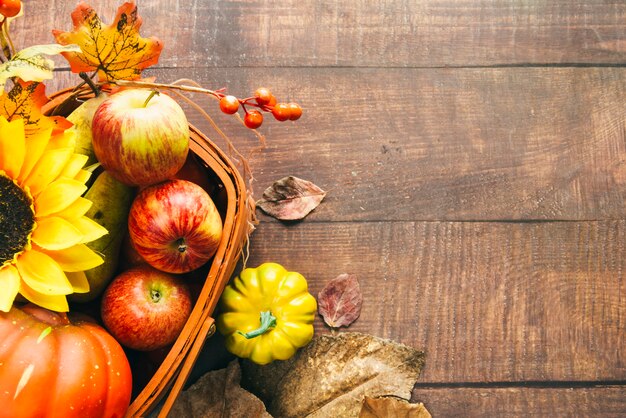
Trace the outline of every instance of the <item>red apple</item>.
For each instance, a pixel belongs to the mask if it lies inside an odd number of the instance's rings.
[[[108,330],[119,343],[129,348],[142,351],[156,350],[174,342],[182,330],[191,312],[192,306],[192,299],[187,285],[181,278],[155,269],[147,265],[143,265],[127,270],[115,277],[104,292],[101,303],[101,315],[103,323]]]
[[[175,100],[165,94],[158,94],[151,96],[155,92],[145,89],[126,89],[111,95],[99,106],[94,115],[92,124],[93,144],[95,155],[104,168],[120,181],[126,184],[143,186],[157,183],[172,177],[181,169],[185,162],[189,148],[189,126],[184,111]]]
[[[197,269],[213,257],[221,240],[222,232],[222,221],[219,213],[212,200],[203,188],[194,183],[185,180],[175,179],[147,187],[138,193],[131,206],[128,222],[129,234],[135,249],[148,264],[162,271],[173,273],[184,273]]]
[[[197,157],[194,153],[190,152],[185,163],[181,169],[177,172],[173,178],[190,181],[199,185],[210,195],[214,192],[216,185],[209,177],[207,173],[207,169],[199,162]]]

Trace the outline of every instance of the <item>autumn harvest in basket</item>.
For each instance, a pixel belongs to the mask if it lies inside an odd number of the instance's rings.
[[[141,37],[142,20],[133,1],[120,5],[112,22],[102,22],[95,8],[81,1],[71,15],[71,29],[51,28],[51,44],[14,46],[10,25],[16,19],[28,19],[28,11],[19,0],[1,1],[0,107],[0,417],[102,417],[145,416],[151,413],[187,417],[185,382],[206,339],[217,328],[229,353],[244,360],[220,371],[217,384],[240,394],[241,366],[257,379],[248,386],[261,385],[257,394],[265,403],[261,409],[276,416],[305,416],[307,405],[296,398],[297,408],[280,397],[292,392],[273,391],[271,399],[264,390],[277,383],[264,373],[289,381],[286,367],[300,371],[325,343],[339,344],[340,352],[326,349],[329,374],[338,360],[359,362],[362,352],[353,346],[383,347],[364,354],[375,365],[382,351],[386,360],[408,357],[414,366],[391,367],[407,380],[400,397],[416,379],[423,355],[368,336],[347,333],[315,340],[313,323],[319,314],[331,330],[351,325],[359,316],[362,298],[356,276],[341,274],[314,297],[304,276],[270,260],[258,266],[246,266],[232,279],[256,222],[255,206],[279,220],[301,220],[322,201],[327,193],[311,182],[291,176],[276,181],[255,203],[251,191],[252,173],[245,159],[211,117],[211,111],[232,115],[264,141],[256,130],[269,120],[289,123],[304,115],[298,103],[284,101],[263,85],[242,99],[222,88],[211,90],[189,79],[166,83],[142,76],[143,70],[157,63],[164,44],[156,37]],[[55,55],[65,57],[77,81],[60,92],[46,92],[45,81],[54,78]],[[346,407],[351,411],[396,407],[375,398],[390,393],[377,387],[367,389]],[[188,122],[187,111],[200,112],[227,146],[226,153]],[[260,399],[250,394],[231,402],[227,407],[244,411]],[[331,391],[320,396],[333,397],[326,402],[333,416],[347,406],[336,402],[343,394]],[[399,377],[367,366],[363,368],[383,385]],[[189,94],[199,94],[215,99],[210,108],[196,104]],[[298,387],[308,397],[312,390],[293,384],[288,391]]]

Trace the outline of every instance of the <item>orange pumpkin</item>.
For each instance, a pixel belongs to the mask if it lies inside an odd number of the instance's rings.
[[[0,312],[0,417],[82,417],[123,417],[129,406],[132,388],[131,370],[125,354],[118,342],[103,328],[85,317],[70,318],[64,313],[53,312],[31,304],[20,308],[14,305],[8,313]]]

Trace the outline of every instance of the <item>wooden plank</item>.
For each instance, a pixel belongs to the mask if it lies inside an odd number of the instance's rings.
[[[526,388],[522,387],[500,388],[416,388],[413,392],[413,399],[423,402],[433,417],[461,417],[465,418],[476,417],[547,417],[551,418],[564,417],[588,417],[617,418],[626,416],[626,386],[601,386],[586,388]]]
[[[478,66],[519,64],[624,63],[626,59],[626,3],[620,0],[592,0],[583,2],[530,0],[522,2],[515,0],[477,2],[470,0],[429,0],[421,1],[401,0],[376,2],[365,0],[283,0],[280,4],[260,0],[203,2],[162,1],[139,2],[139,12],[144,20],[141,35],[158,36],[166,45],[160,64],[165,67],[300,66],[401,67]],[[15,21],[16,44],[21,46],[52,42],[51,29],[71,30],[70,14],[77,3],[72,1],[55,1],[48,7],[26,7],[28,18]],[[106,23],[111,22],[120,0],[102,0],[93,3]]]
[[[294,224],[261,223],[251,238],[249,267],[272,260],[303,274],[309,280],[311,293],[316,295],[328,281],[342,273],[355,273],[365,296],[361,316],[349,329],[395,340],[425,351],[426,364],[419,382],[507,382],[552,380],[565,381],[626,380],[625,326],[626,322],[626,221],[588,222],[495,223],[485,222],[392,222],[334,223],[306,222]],[[315,324],[317,332],[329,332],[319,317]]]
[[[275,69],[270,73],[256,69],[213,69],[163,70],[152,72],[159,80],[170,81],[187,76],[213,89],[225,86],[234,94],[244,98],[260,85],[268,85],[282,101],[296,100],[304,107],[305,115],[297,122],[278,123],[270,118],[259,130],[267,136],[267,149],[251,158],[258,195],[275,180],[290,174],[309,179],[330,192],[325,205],[311,215],[313,220],[537,220],[624,219],[626,212],[626,68],[507,68],[501,69],[319,69],[313,72],[305,69]],[[232,118],[221,114],[215,101],[199,97],[199,101],[232,138],[244,155],[249,155],[259,144],[255,136]],[[197,112],[189,111],[189,119],[224,147],[215,133]],[[70,85],[70,77],[59,74],[56,85]]]

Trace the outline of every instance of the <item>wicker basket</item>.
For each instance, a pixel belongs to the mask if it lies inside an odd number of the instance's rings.
[[[144,417],[163,400],[159,416],[166,416],[184,385],[207,338],[214,333],[215,327],[212,315],[223,290],[232,275],[250,231],[250,220],[254,210],[248,199],[245,184],[239,172],[224,153],[201,132],[190,125],[190,149],[204,163],[208,175],[216,181],[219,187],[218,195],[213,199],[223,218],[223,232],[222,239],[208,270],[207,276],[203,283],[196,303],[184,328],[167,355],[154,374],[133,400],[127,413],[127,417]],[[68,89],[57,92],[50,97],[51,101],[44,108],[44,113],[66,115],[79,105],[78,97],[86,98],[90,94],[85,90],[78,93]]]

